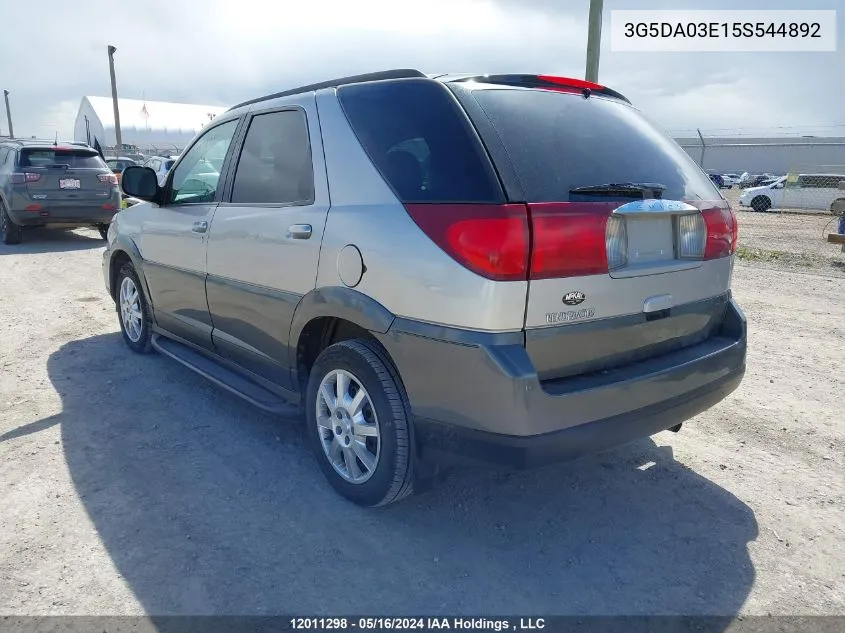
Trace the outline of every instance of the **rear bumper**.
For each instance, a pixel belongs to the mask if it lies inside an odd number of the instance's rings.
[[[525,468],[574,459],[628,443],[673,427],[715,405],[736,389],[743,380],[745,365],[717,381],[668,400],[636,410],[553,432],[534,436],[501,435],[427,420],[416,419],[417,438],[428,456],[447,457],[456,455],[476,461],[496,463]]]
[[[417,324],[398,319],[387,333],[379,336],[399,368],[412,408],[421,456],[451,454],[525,467],[568,459],[607,449],[673,427],[711,407],[737,388],[744,376],[746,352],[746,322],[740,308],[730,299],[720,326],[713,337],[699,344],[612,370],[557,380],[540,381],[525,350],[523,333],[495,334],[470,333]]]
[[[99,206],[45,207],[38,211],[32,211],[10,210],[10,215],[14,223],[23,226],[65,225],[72,226],[84,226],[110,223],[112,218],[120,209],[120,201],[113,202],[117,208],[110,211]]]

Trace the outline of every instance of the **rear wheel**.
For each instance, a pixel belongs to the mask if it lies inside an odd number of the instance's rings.
[[[362,339],[341,341],[328,347],[319,355],[310,373],[306,394],[306,410],[308,430],[313,450],[322,471],[331,484],[340,494],[357,504],[365,506],[379,506],[398,501],[413,491],[412,425],[409,404],[397,372],[387,356],[375,343]]]
[[[14,223],[10,217],[5,207],[1,202],[0,204],[0,237],[2,237],[4,243],[8,245],[19,244],[22,238],[22,227]]]
[[[126,344],[134,351],[138,353],[147,353],[151,351],[151,338],[152,334],[150,310],[142,289],[142,285],[131,262],[126,262],[118,273],[116,284],[117,289],[116,298],[116,304],[121,330]]]
[[[96,228],[97,228],[102,239],[106,241],[107,237],[109,226],[108,224],[98,224]]]
[[[751,202],[751,206],[754,210],[758,212],[765,212],[769,210],[772,206],[771,201],[767,196],[756,196]]]

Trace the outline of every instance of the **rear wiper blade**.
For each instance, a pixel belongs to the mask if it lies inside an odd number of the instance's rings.
[[[605,195],[609,196],[618,195],[629,195],[632,193],[638,193],[642,194],[649,193],[654,197],[658,197],[660,193],[666,189],[665,185],[658,183],[638,183],[628,182],[626,183],[611,183],[583,186],[570,189],[569,193],[588,195]]]

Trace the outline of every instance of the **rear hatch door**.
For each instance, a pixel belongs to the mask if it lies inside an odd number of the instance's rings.
[[[511,202],[524,201],[529,209],[532,247],[525,321],[527,349],[542,379],[554,379],[613,368],[701,342],[711,335],[724,314],[732,269],[732,253],[735,246],[735,219],[726,202],[705,174],[675,142],[624,101],[569,89],[531,89],[482,83],[470,87],[452,87],[474,121],[500,172]]]

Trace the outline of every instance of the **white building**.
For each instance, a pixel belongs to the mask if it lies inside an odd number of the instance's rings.
[[[162,102],[131,99],[118,99],[118,105],[123,143],[145,148],[183,149],[202,128],[217,115],[226,110],[226,107]],[[87,96],[82,99],[75,122],[74,140],[94,146],[96,141],[103,148],[116,145],[113,103],[110,97]]]

